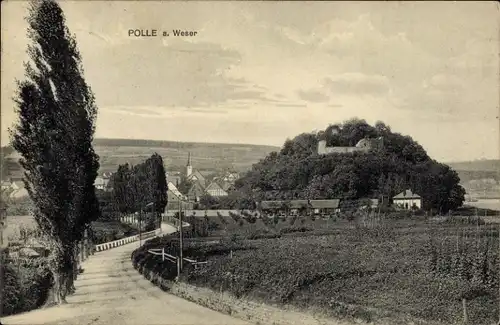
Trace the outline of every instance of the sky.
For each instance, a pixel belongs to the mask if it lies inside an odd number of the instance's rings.
[[[499,5],[492,2],[250,2],[60,1],[70,31],[75,35],[83,60],[86,80],[94,92],[99,111],[95,137],[257,144],[281,146],[285,140],[301,133],[324,129],[330,124],[341,122],[353,117],[361,118],[372,124],[381,119],[395,131],[410,136],[424,147],[432,158],[445,162],[500,158],[499,81]],[[27,1],[3,1],[1,11],[2,54],[1,61],[1,144],[8,143],[8,129],[16,120],[15,105],[12,99],[16,92],[16,81],[24,78],[23,62],[27,60],[26,14]],[[128,35],[129,29],[168,31],[169,37],[133,37]],[[197,32],[196,36],[176,37],[171,34],[173,29]]]

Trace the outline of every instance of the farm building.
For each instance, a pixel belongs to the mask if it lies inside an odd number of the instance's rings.
[[[422,200],[421,196],[415,193],[414,193],[409,189],[404,191],[393,197],[393,202],[395,206],[405,209],[411,209],[415,207],[419,209],[421,208],[422,204]]]
[[[339,212],[339,207],[340,199],[331,199],[329,200],[297,200],[283,201],[279,200],[273,201],[262,201],[260,205],[261,210],[268,213],[282,213],[286,211],[293,215],[299,213],[299,212],[308,213],[312,211],[316,214],[325,214]]]
[[[340,212],[340,199],[331,199],[329,200],[310,200],[311,207],[314,209],[314,214],[330,214],[338,212]]]

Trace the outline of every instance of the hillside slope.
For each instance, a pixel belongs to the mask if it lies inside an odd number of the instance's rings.
[[[449,166],[456,170],[462,171],[481,172],[500,172],[500,160],[490,159],[492,160],[479,160],[459,162],[455,162],[447,163]]]
[[[166,167],[170,171],[177,171],[183,169],[187,161],[188,152],[191,153],[193,167],[206,172],[219,171],[226,169],[234,169],[240,172],[246,171],[254,164],[271,152],[279,150],[279,147],[245,144],[199,143],[147,140],[117,139],[95,139],[94,147],[100,158],[101,167],[100,172],[111,171],[116,171],[119,164],[129,163],[135,165],[147,159],[155,152],[162,156]],[[5,163],[5,157],[11,153],[11,149],[5,146],[2,150],[2,166],[8,167],[2,174],[3,179],[10,177],[19,177],[21,173],[17,163]]]

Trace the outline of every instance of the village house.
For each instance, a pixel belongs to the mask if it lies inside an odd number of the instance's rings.
[[[332,199],[328,200],[310,200],[310,203],[315,215],[322,215],[333,214],[339,212],[340,212],[340,199]]]
[[[228,172],[223,175],[222,180],[225,182],[234,183],[238,178],[239,180],[239,174],[235,172]]]
[[[207,186],[206,191],[207,194],[213,197],[221,197],[226,196],[228,195],[227,191],[225,191],[220,184],[214,181]]]
[[[173,183],[169,182],[168,185],[167,198],[168,196],[167,206],[165,207],[166,213],[169,211],[178,211],[179,208],[182,201],[182,205],[183,209],[193,209],[193,203],[191,202],[185,202],[188,198],[179,191]]]
[[[97,177],[96,178],[94,184],[95,188],[99,190],[104,190],[106,186],[107,183],[103,177],[99,176]]]
[[[414,193],[409,189],[406,190],[393,197],[393,203],[395,206],[400,208],[409,210],[413,208],[418,208],[419,210],[422,206],[422,200],[421,196],[415,193]]]

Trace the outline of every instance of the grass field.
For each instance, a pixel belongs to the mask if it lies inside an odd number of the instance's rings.
[[[282,220],[277,222],[258,220],[254,222],[212,218],[207,222],[214,223],[206,243],[199,239],[186,241],[184,254],[199,260],[209,260],[207,267],[193,270],[183,280],[197,285],[230,292],[237,296],[279,305],[289,304],[306,309],[313,307],[338,318],[353,318],[368,321],[382,320],[387,323],[406,324],[411,320],[416,324],[460,324],[462,320],[462,297],[466,297],[470,323],[480,325],[492,324],[498,318],[498,226],[479,222],[473,219],[451,217],[432,221],[421,218],[410,220],[374,220],[370,223],[344,220],[312,220],[305,218]],[[133,256],[134,262],[150,268],[165,269],[164,276],[175,274],[175,270],[167,271],[173,265],[161,261],[139,249]],[[176,254],[177,244],[176,239],[150,240],[144,249],[167,247],[171,254]],[[265,237],[264,233],[277,235]]]

